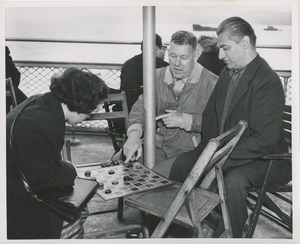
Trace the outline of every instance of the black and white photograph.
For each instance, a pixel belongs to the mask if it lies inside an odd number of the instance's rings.
[[[5,98],[1,99],[1,107],[6,116],[1,116],[2,134],[2,152],[1,199],[0,243],[15,243],[33,241],[49,243],[63,242],[72,243],[106,242],[127,243],[145,241],[181,243],[185,242],[224,243],[299,243],[299,171],[299,0],[219,1],[198,0],[176,1],[104,1],[0,1],[1,58],[1,74],[5,79]]]

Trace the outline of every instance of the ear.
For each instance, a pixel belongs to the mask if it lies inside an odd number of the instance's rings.
[[[201,54],[201,53],[197,48],[195,55],[195,62],[197,62]]]
[[[157,55],[159,51],[159,48],[156,44],[155,49],[155,51],[156,55]]]
[[[198,43],[197,46],[195,56],[195,60],[194,58],[195,64],[197,62],[202,52],[202,49],[199,45]]]
[[[200,53],[197,49],[195,52],[194,59],[194,63],[197,63],[199,56],[200,58]]]
[[[247,47],[251,46],[250,40],[249,36],[245,35],[242,39],[242,43],[244,48],[249,48]]]

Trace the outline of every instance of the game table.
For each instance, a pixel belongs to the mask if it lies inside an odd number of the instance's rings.
[[[131,162],[125,165],[123,161],[119,160],[102,162],[77,167],[77,173],[79,177],[94,179],[99,182],[99,187],[96,194],[106,201],[118,198],[118,209],[98,212],[93,214],[98,214],[116,211],[118,212],[118,219],[122,219],[123,211],[124,197],[137,193],[154,189],[174,184],[174,182],[168,179],[143,165],[138,162]]]

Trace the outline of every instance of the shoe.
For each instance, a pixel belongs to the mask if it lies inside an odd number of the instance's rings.
[[[138,229],[134,229],[130,230],[126,233],[126,238],[129,239],[144,238],[142,231],[139,227]]]

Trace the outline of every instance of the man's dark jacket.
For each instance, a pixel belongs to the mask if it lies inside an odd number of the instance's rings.
[[[7,222],[8,238],[27,239],[42,238],[40,239],[59,238],[63,220],[41,203],[29,195],[22,184],[16,169],[16,163],[20,165],[31,187],[35,190],[49,188],[57,186],[72,186],[77,173],[73,165],[61,160],[61,150],[64,142],[65,124],[65,117],[60,102],[50,93],[46,93],[35,100],[32,104],[28,105],[19,116],[14,127],[14,133],[16,152],[18,162],[14,161],[9,144],[9,140],[11,125],[19,110],[26,104],[28,99],[19,105],[7,115],[7,137],[6,141],[7,145]]]
[[[233,96],[227,117],[225,121],[224,130],[225,131],[235,126],[241,120],[248,121],[249,127],[243,135],[223,167],[223,169],[227,171],[235,167],[256,161],[263,160],[260,158],[267,154],[272,153],[287,152],[287,145],[283,137],[282,118],[285,100],[282,85],[279,77],[258,54],[247,66],[239,81],[239,83]],[[181,156],[180,160],[196,162],[197,159],[210,139],[218,136],[220,123],[230,80],[229,71],[225,68],[221,73],[219,79],[213,92],[203,113],[202,136],[202,140],[196,149]]]

